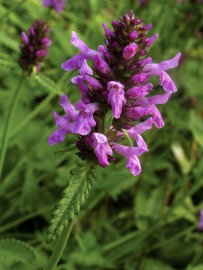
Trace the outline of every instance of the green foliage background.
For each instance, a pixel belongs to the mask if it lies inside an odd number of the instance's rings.
[[[133,177],[125,168],[125,164],[123,158],[105,169],[97,167],[96,178],[88,200],[75,222],[69,242],[57,269],[66,270],[86,269],[151,270],[170,270],[174,269],[203,270],[203,234],[197,230],[199,212],[203,207],[203,88],[203,5],[195,1],[151,0],[144,6],[137,5],[139,1],[93,0],[68,0],[65,9],[61,15],[42,7],[41,0],[0,0],[0,131],[3,127],[11,99],[19,80],[20,70],[16,63],[19,56],[20,33],[27,30],[36,18],[46,19],[51,27],[52,45],[39,77],[30,77],[23,83],[23,87],[9,131],[9,145],[4,166],[3,177],[0,187],[0,270],[41,270],[48,260],[55,243],[46,245],[45,240],[52,213],[69,178],[69,173],[78,159],[73,151],[55,155],[56,151],[61,150],[75,141],[74,136],[69,136],[64,143],[53,147],[48,146],[47,139],[54,127],[52,111],[60,112],[58,102],[61,91],[67,93],[73,103],[79,98],[79,90],[69,81],[75,73],[66,73],[60,67],[61,63],[74,55],[77,51],[70,43],[71,31],[75,31],[93,49],[104,43],[103,22],[110,26],[111,21],[131,9],[147,23],[153,22],[151,33],[159,33],[159,37],[149,53],[156,62],[171,58],[178,52],[182,51],[182,59],[179,67],[169,72],[177,85],[178,91],[165,106],[159,106],[165,121],[165,127],[159,131],[155,128],[145,134],[150,151],[141,157],[142,171],[140,177]]]

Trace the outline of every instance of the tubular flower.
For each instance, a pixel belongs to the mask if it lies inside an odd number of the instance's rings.
[[[61,13],[65,6],[66,2],[66,0],[43,0],[43,4],[45,7],[49,7],[55,9],[57,13]]]
[[[151,37],[147,37],[148,31],[152,28],[152,24],[144,25],[142,19],[134,17],[134,13],[131,11],[121,16],[120,20],[115,20],[112,22],[113,30],[109,29],[104,23],[103,26],[106,36],[105,45],[100,45],[97,51],[90,49],[73,31],[72,38],[72,44],[82,52],[62,63],[62,68],[66,71],[77,69],[79,74],[70,80],[79,88],[81,95],[81,99],[74,108],[66,97],[62,96],[64,100],[63,107],[66,113],[65,117],[59,117],[55,112],[54,116],[58,129],[52,133],[49,139],[49,144],[53,144],[63,141],[67,133],[74,133],[78,135],[78,141],[75,143],[79,151],[78,154],[81,159],[91,159],[103,167],[107,166],[115,159],[112,154],[116,153],[126,157],[126,168],[134,175],[140,174],[141,170],[141,165],[138,157],[148,150],[147,146],[140,134],[152,128],[153,124],[158,128],[164,127],[164,122],[160,113],[157,107],[158,104],[165,104],[177,89],[174,82],[166,72],[169,69],[177,67],[181,54],[179,53],[171,59],[158,63],[154,63],[151,57],[147,57],[147,53],[158,36],[157,33]],[[154,86],[150,81],[151,76],[158,76],[160,83],[165,92],[161,95],[152,95]],[[87,60],[92,64],[91,68],[87,63]]]
[[[47,22],[40,20],[36,20],[33,25],[29,28],[29,33],[22,32],[21,35],[23,43],[23,45],[20,45],[20,57],[18,61],[18,62],[22,69],[27,70],[25,71],[31,72],[34,66],[35,67],[39,73],[40,70],[40,64],[48,54],[48,48],[51,44],[51,41],[49,37],[50,28],[48,26]]]
[[[199,214],[199,221],[198,226],[198,230],[201,231],[203,230],[203,210],[201,210]]]

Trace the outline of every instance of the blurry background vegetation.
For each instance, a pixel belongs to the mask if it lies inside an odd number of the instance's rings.
[[[77,158],[74,152],[59,154],[53,154],[76,140],[73,136],[68,136],[64,144],[51,147],[47,144],[48,135],[55,129],[52,114],[52,110],[61,111],[58,104],[60,91],[67,93],[73,103],[79,98],[79,90],[69,82],[75,73],[66,73],[60,67],[61,63],[74,55],[77,51],[70,43],[71,31],[75,31],[93,49],[104,43],[104,32],[101,25],[104,21],[109,27],[112,20],[118,18],[123,13],[133,9],[136,15],[143,18],[145,24],[152,22],[154,27],[149,34],[158,33],[159,37],[149,53],[156,63],[172,57],[180,51],[182,55],[180,66],[170,72],[179,90],[165,106],[159,106],[165,121],[165,127],[159,131],[155,128],[144,135],[151,151],[141,156],[142,172],[139,177],[132,176],[125,168],[124,158],[104,169],[98,167],[96,171],[97,176],[87,204],[83,208],[74,225],[71,237],[57,269],[71,270],[82,269],[170,270],[174,269],[203,270],[203,234],[197,230],[199,212],[203,207],[203,50],[203,5],[197,1],[153,0],[144,1],[88,0],[68,0],[64,11],[59,15],[55,11],[43,8],[40,0],[0,0],[0,130],[2,130],[10,101],[19,79],[20,71],[16,63],[19,56],[20,33],[27,30],[36,18],[47,19],[51,28],[52,43],[49,54],[42,69],[43,77],[37,80],[33,77],[27,79],[24,84],[9,133],[9,144],[3,172],[3,180],[0,187],[0,270],[39,270],[46,264],[54,244],[46,245],[44,241],[52,212],[69,177],[69,172],[74,166]]]

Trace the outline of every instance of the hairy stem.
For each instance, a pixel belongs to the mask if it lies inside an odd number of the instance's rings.
[[[22,73],[20,80],[12,98],[10,106],[8,110],[8,114],[5,120],[5,123],[2,135],[1,145],[0,160],[0,180],[1,182],[2,173],[4,162],[5,157],[7,148],[8,138],[8,133],[13,114],[18,98],[22,84],[22,83],[24,79],[24,73]]]
[[[53,252],[47,264],[44,269],[45,270],[52,270],[56,269],[56,267],[58,263],[59,262],[65,248],[67,242],[69,238],[70,233],[72,229],[73,223],[73,221],[69,223],[67,227],[64,227],[60,235],[56,244]]]

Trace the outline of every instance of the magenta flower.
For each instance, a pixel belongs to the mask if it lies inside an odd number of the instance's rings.
[[[20,57],[18,61],[20,67],[28,72],[32,72],[34,66],[35,67],[39,73],[40,69],[40,64],[48,54],[48,48],[51,44],[51,41],[49,37],[50,28],[48,27],[47,23],[41,20],[36,20],[33,25],[29,28],[29,34],[22,32],[21,35],[23,43],[23,45],[20,45]]]
[[[151,37],[147,37],[148,31],[152,28],[152,24],[144,25],[141,18],[135,18],[133,12],[122,15],[120,20],[116,20],[112,22],[113,30],[109,29],[104,23],[103,26],[106,36],[105,45],[100,45],[97,51],[91,49],[79,38],[75,32],[72,33],[72,44],[80,50],[80,53],[67,60],[62,64],[62,68],[66,71],[77,69],[79,73],[70,81],[79,87],[82,100],[77,103],[75,108],[64,94],[62,97],[63,101],[59,103],[67,114],[62,117],[54,113],[55,120],[58,129],[52,133],[49,139],[49,143],[52,144],[63,141],[68,133],[73,133],[78,135],[78,141],[75,143],[79,151],[78,156],[84,160],[92,160],[103,167],[107,166],[116,158],[112,155],[116,153],[126,158],[126,168],[134,175],[140,174],[141,170],[141,165],[139,160],[139,156],[148,151],[147,145],[140,134],[150,129],[154,124],[157,128],[161,128],[165,125],[162,117],[156,105],[167,103],[172,94],[177,90],[175,84],[171,78],[166,72],[169,69],[177,67],[181,55],[179,52],[174,58],[158,63],[154,63],[152,58],[146,56],[150,48],[157,38],[157,33]],[[164,90],[162,94],[154,94],[153,85],[150,80],[154,76],[158,76],[160,83]]]
[[[45,7],[49,7],[54,9],[57,11],[55,12],[61,13],[65,6],[66,2],[66,0],[43,0],[43,4]]]

